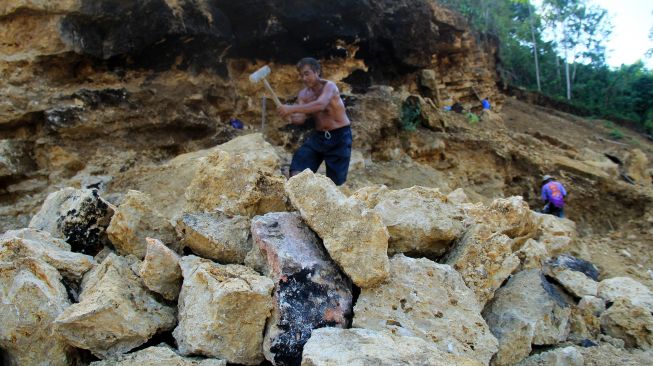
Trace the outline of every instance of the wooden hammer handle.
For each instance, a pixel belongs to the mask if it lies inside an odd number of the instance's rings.
[[[276,106],[278,107],[282,105],[278,98],[276,94],[271,87],[268,82],[267,79],[263,78],[263,80],[262,80],[266,88],[271,95]]]

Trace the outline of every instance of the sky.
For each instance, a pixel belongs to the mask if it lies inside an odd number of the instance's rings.
[[[640,59],[644,62],[648,69],[653,69],[653,58],[646,59],[644,56],[647,50],[653,48],[653,42],[648,37],[650,31],[653,26],[653,0],[589,0],[589,3],[597,5],[607,10],[611,20],[612,28],[612,32],[607,43],[607,62],[610,66],[617,67],[623,64],[631,64]]]

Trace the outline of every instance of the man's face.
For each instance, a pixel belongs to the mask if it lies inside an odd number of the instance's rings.
[[[304,84],[309,88],[315,85],[319,80],[319,76],[309,65],[305,65],[301,68],[300,72],[300,76]]]

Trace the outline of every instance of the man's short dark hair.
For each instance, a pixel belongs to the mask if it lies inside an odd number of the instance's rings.
[[[307,65],[315,72],[320,76],[321,76],[321,66],[318,60],[315,59],[310,57],[305,57],[307,58],[302,58],[296,65],[297,69],[301,71],[302,68]]]

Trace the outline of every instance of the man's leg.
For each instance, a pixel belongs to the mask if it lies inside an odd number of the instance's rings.
[[[323,160],[321,154],[312,147],[313,143],[310,138],[297,150],[293,156],[289,170],[289,176],[291,177],[301,172],[306,169],[311,169],[315,173],[319,167]]]
[[[326,167],[326,174],[336,185],[340,185],[344,184],[347,178],[351,155],[352,141],[351,130],[347,129],[342,135],[337,137],[341,139],[325,154],[324,159]]]

